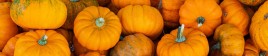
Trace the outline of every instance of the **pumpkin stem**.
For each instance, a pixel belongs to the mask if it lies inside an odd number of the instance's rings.
[[[213,51],[215,49],[220,49],[221,47],[219,42],[214,45],[212,47]]]
[[[72,2],[78,2],[80,0],[69,0]]]
[[[264,20],[266,20],[268,18],[268,14],[267,12],[264,16]]]
[[[197,18],[198,26],[199,27],[201,27],[205,21],[204,17],[200,16]]]
[[[42,46],[46,45],[47,43],[47,37],[48,39],[47,35],[44,35],[39,41],[38,39],[38,44]]]
[[[182,42],[185,41],[185,37],[183,36],[184,24],[182,24],[182,25],[178,27],[178,31],[176,40],[174,41],[178,42]]]
[[[266,51],[262,52],[260,52],[259,56],[266,56]]]
[[[103,26],[105,22],[104,18],[100,17],[101,18],[97,18],[96,21],[97,22],[95,22],[98,27],[102,27]]]

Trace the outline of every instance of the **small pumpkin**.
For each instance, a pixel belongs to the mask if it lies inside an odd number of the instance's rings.
[[[63,35],[60,34],[53,30],[34,30],[36,31],[31,31],[27,32],[23,35],[22,36],[18,36],[19,39],[17,41],[15,45],[15,47],[14,56],[69,56],[71,55],[68,43],[66,39],[65,39]],[[25,44],[26,43],[28,44]]]
[[[24,28],[39,29],[56,29],[62,26],[66,20],[67,15],[67,11],[66,7],[62,1],[60,0],[14,0],[14,1],[11,6],[10,13],[12,20],[18,25]]]
[[[266,40],[268,36],[268,28],[267,30],[268,24],[267,26],[268,20],[267,21],[268,17],[268,9],[267,11],[268,5],[268,1],[265,1],[267,2],[263,2],[265,3],[259,7],[258,11],[255,12],[254,16],[253,16],[251,21],[250,30],[249,29],[251,38],[252,39],[255,44],[256,42],[256,44],[261,50],[268,51],[268,40]]]
[[[63,26],[62,24],[62,28],[69,29],[73,29],[74,26],[73,26],[75,18],[76,18],[77,14],[85,8],[89,6],[97,6],[98,4],[99,3],[95,0],[62,0],[65,4],[67,8],[67,14],[68,12],[67,17],[67,18],[64,24]]]
[[[241,3],[237,0],[224,0],[220,5],[223,11],[223,14],[222,19],[223,17],[222,23],[225,24],[225,23],[228,24],[232,24],[236,26],[236,28],[237,26],[239,31],[240,29],[241,33],[242,31],[244,35],[247,35],[248,34],[248,30],[249,20],[250,22],[249,16],[245,10],[242,4],[239,4]]]
[[[260,50],[256,45],[257,44],[253,44],[255,43],[250,39],[247,39],[245,43],[244,51],[243,56],[259,56]]]
[[[191,27],[197,29],[198,29],[204,33],[205,33],[206,36],[211,36],[216,28],[218,26],[222,23],[221,22],[222,11],[220,7],[215,1],[216,0],[186,0],[182,6],[181,7],[179,13],[180,18],[179,20],[180,24],[185,24],[185,27]]]
[[[150,0],[111,0],[111,1],[116,7],[120,9],[121,8],[123,8],[129,5],[146,5],[150,6],[151,4]]]
[[[1,52],[0,51],[0,56],[7,56],[5,53]]]
[[[9,39],[7,43],[3,49],[2,52],[6,54],[8,56],[14,56],[15,45],[20,35],[21,36],[25,34],[26,33],[21,33]]]
[[[184,28],[184,27],[183,23],[179,28],[174,30],[169,33],[171,34],[165,34],[158,43],[157,47],[157,51],[156,51],[158,56],[207,56],[209,51],[209,47],[207,39],[205,35],[205,34],[198,30],[193,28]]]
[[[16,24],[11,20],[10,13],[9,12],[10,8],[9,8],[11,4],[10,2],[0,2],[0,20],[1,18],[0,23],[0,52],[2,50],[9,39],[14,36],[18,33],[18,29]]]
[[[123,31],[122,31],[124,35],[131,35],[137,33],[141,33],[149,37],[150,39],[154,40],[161,34],[164,24],[163,26],[163,21],[162,17],[160,13],[156,8],[146,5],[130,5],[126,7],[119,10],[121,11],[118,12],[118,16],[120,19],[123,27]]]
[[[179,17],[180,19],[179,15],[179,11],[182,4],[183,5],[185,0],[162,0],[162,7],[161,12],[163,16],[163,18],[165,22],[165,26],[166,26],[170,28],[175,28],[179,26],[178,22],[179,24]]]
[[[98,6],[91,6],[84,9],[84,10],[79,13],[75,20],[74,25],[74,32],[77,39],[80,44],[88,49],[93,50],[107,50],[111,48],[116,45],[116,44],[119,40],[120,35],[122,30],[122,25],[121,27],[120,19],[112,12],[107,8]]]
[[[239,0],[240,2],[246,5],[252,6],[256,6],[259,5],[265,1],[267,0]]]
[[[110,55],[113,56],[153,56],[154,54],[153,52],[154,48],[154,44],[152,40],[144,35],[140,33],[136,33],[138,34],[129,35],[125,37],[120,41],[117,44],[111,51]]]
[[[218,43],[213,46],[212,49],[220,49],[220,55],[227,56],[242,56],[244,51],[244,47],[245,43],[244,39],[243,35],[244,36],[242,32],[240,31],[239,30],[235,25],[229,24],[223,24],[218,27],[217,28],[215,31],[213,39],[216,41],[218,41]],[[217,55],[215,56],[220,56],[218,55]]]

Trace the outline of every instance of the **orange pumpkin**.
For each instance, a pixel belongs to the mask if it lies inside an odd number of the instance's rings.
[[[124,35],[131,35],[137,33],[141,33],[147,36],[151,39],[153,40],[157,38],[161,33],[163,28],[163,20],[161,15],[159,11],[153,7],[146,5],[130,5],[126,7],[119,10],[121,11],[118,12],[118,16],[121,20],[122,25],[123,27],[123,31],[122,31]]]
[[[165,26],[169,27],[170,28],[174,28],[178,27],[179,23],[178,25],[179,21],[179,17],[180,19],[179,15],[179,11],[182,4],[183,6],[183,4],[185,0],[162,0],[162,7],[161,11],[163,16],[163,18],[165,22]]]
[[[24,28],[39,29],[55,29],[61,27],[64,23],[66,19],[67,15],[67,11],[66,7],[62,1],[58,0],[14,0],[14,1],[11,6],[10,14],[13,21],[18,25]]]
[[[235,25],[229,24],[223,24],[218,27],[217,28],[215,31],[213,39],[216,41],[218,41],[218,43],[211,48],[213,49],[217,48],[221,50],[220,53],[221,53],[220,55],[227,56],[242,56],[244,51],[244,47],[245,43],[244,39],[243,35],[244,36],[242,32],[240,31],[239,30]],[[216,55],[216,56],[220,56],[218,55]]]
[[[73,29],[74,26],[73,26],[75,18],[76,18],[77,14],[85,8],[89,6],[97,6],[98,4],[96,0],[62,0],[65,4],[67,8],[67,14],[68,12],[67,17],[67,18],[64,24],[63,26],[62,24],[62,28],[69,29]]]
[[[92,51],[92,50],[84,54],[78,55],[81,56],[106,56],[107,55],[107,51]]]
[[[250,39],[247,39],[245,43],[244,51],[243,56],[259,56],[260,50],[256,45],[257,44],[253,44],[255,43]]]
[[[18,36],[19,39],[17,41],[15,47],[14,56],[69,56],[71,55],[70,50],[68,46],[68,42],[67,41],[64,37],[64,36],[60,34],[53,30],[34,30],[36,31],[31,31],[27,32],[23,35],[22,36]],[[26,43],[28,44],[25,44]]]
[[[75,20],[74,25],[74,32],[77,39],[80,44],[88,49],[93,50],[107,50],[111,48],[116,45],[116,44],[119,40],[120,35],[122,30],[122,25],[121,27],[120,19],[112,12],[107,8],[103,7],[90,6],[90,7],[85,8],[84,10],[79,13]]]
[[[118,8],[123,8],[129,5],[146,5],[150,6],[151,4],[150,0],[111,0],[114,5]]]
[[[24,35],[26,33],[21,33],[17,35],[8,40],[7,44],[5,46],[2,51],[4,53],[8,56],[14,56],[14,53],[15,45],[17,41],[17,40],[19,37],[20,36]]]
[[[9,39],[14,36],[18,33],[18,29],[17,26],[11,19],[9,11],[10,8],[9,8],[11,4],[10,2],[1,2],[0,5],[0,20],[1,18],[0,23],[0,52],[2,50]]]
[[[261,48],[259,49],[265,50],[263,51],[268,51],[268,40],[266,40],[268,36],[268,28],[267,30],[268,24],[267,26],[268,20],[267,22],[268,16],[268,9],[267,11],[268,6],[268,2],[267,0],[264,4],[259,7],[258,11],[256,11],[251,21],[250,30],[249,29],[251,38],[252,39],[254,43],[256,43],[257,46]]]
[[[236,26],[241,32],[243,32],[244,35],[247,35],[248,33],[248,29],[249,19],[250,21],[249,16],[245,10],[242,4],[239,4],[241,3],[237,0],[224,0],[220,5],[223,11],[223,17],[222,15],[223,19],[222,23],[224,24],[226,23],[228,24],[232,24]]]
[[[157,55],[160,56],[207,56],[209,51],[209,47],[207,39],[205,35],[205,34],[200,31],[193,28],[184,28],[184,26],[183,24],[180,28],[179,26],[179,31],[178,29],[172,30],[170,34],[165,34],[158,43],[157,48]]]
[[[4,53],[0,52],[0,56],[8,56]]]
[[[153,55],[154,48],[154,44],[152,40],[144,35],[140,33],[136,33],[138,34],[130,35],[129,35],[125,37],[120,41],[117,44],[111,51],[110,55],[113,56],[153,56],[154,54]]]
[[[267,0],[239,0],[240,2],[246,5],[255,6],[256,6],[264,2],[265,1]]]
[[[204,33],[205,33],[206,36],[211,36],[216,28],[218,26],[222,23],[221,22],[222,11],[219,5],[213,0],[186,0],[184,4],[181,7],[179,12],[180,18],[179,20],[180,24],[185,24],[185,27],[191,27],[197,29],[198,29]]]

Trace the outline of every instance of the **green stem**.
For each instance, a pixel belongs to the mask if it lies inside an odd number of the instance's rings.
[[[39,41],[38,39],[38,44],[42,46],[46,45],[47,43],[47,37],[48,39],[47,35],[44,35]]]
[[[219,42],[217,43],[216,44],[212,46],[212,50],[218,49],[222,48],[221,47]]]
[[[199,27],[201,27],[205,21],[204,17],[200,16],[197,18],[198,26]]]
[[[178,31],[176,40],[174,41],[178,42],[182,42],[185,41],[185,37],[183,36],[184,24],[182,24],[182,25],[178,27]]]
[[[69,0],[72,2],[78,2],[80,0]]]
[[[103,26],[105,22],[104,18],[100,17],[101,18],[97,18],[95,22],[95,23],[98,27],[102,27]]]
[[[260,51],[259,56],[266,56],[266,51],[262,52],[261,53]]]

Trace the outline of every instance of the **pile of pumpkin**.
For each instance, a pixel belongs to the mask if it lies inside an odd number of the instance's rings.
[[[266,55],[266,51],[268,51],[268,1],[264,0],[0,0],[0,56],[253,56]]]

